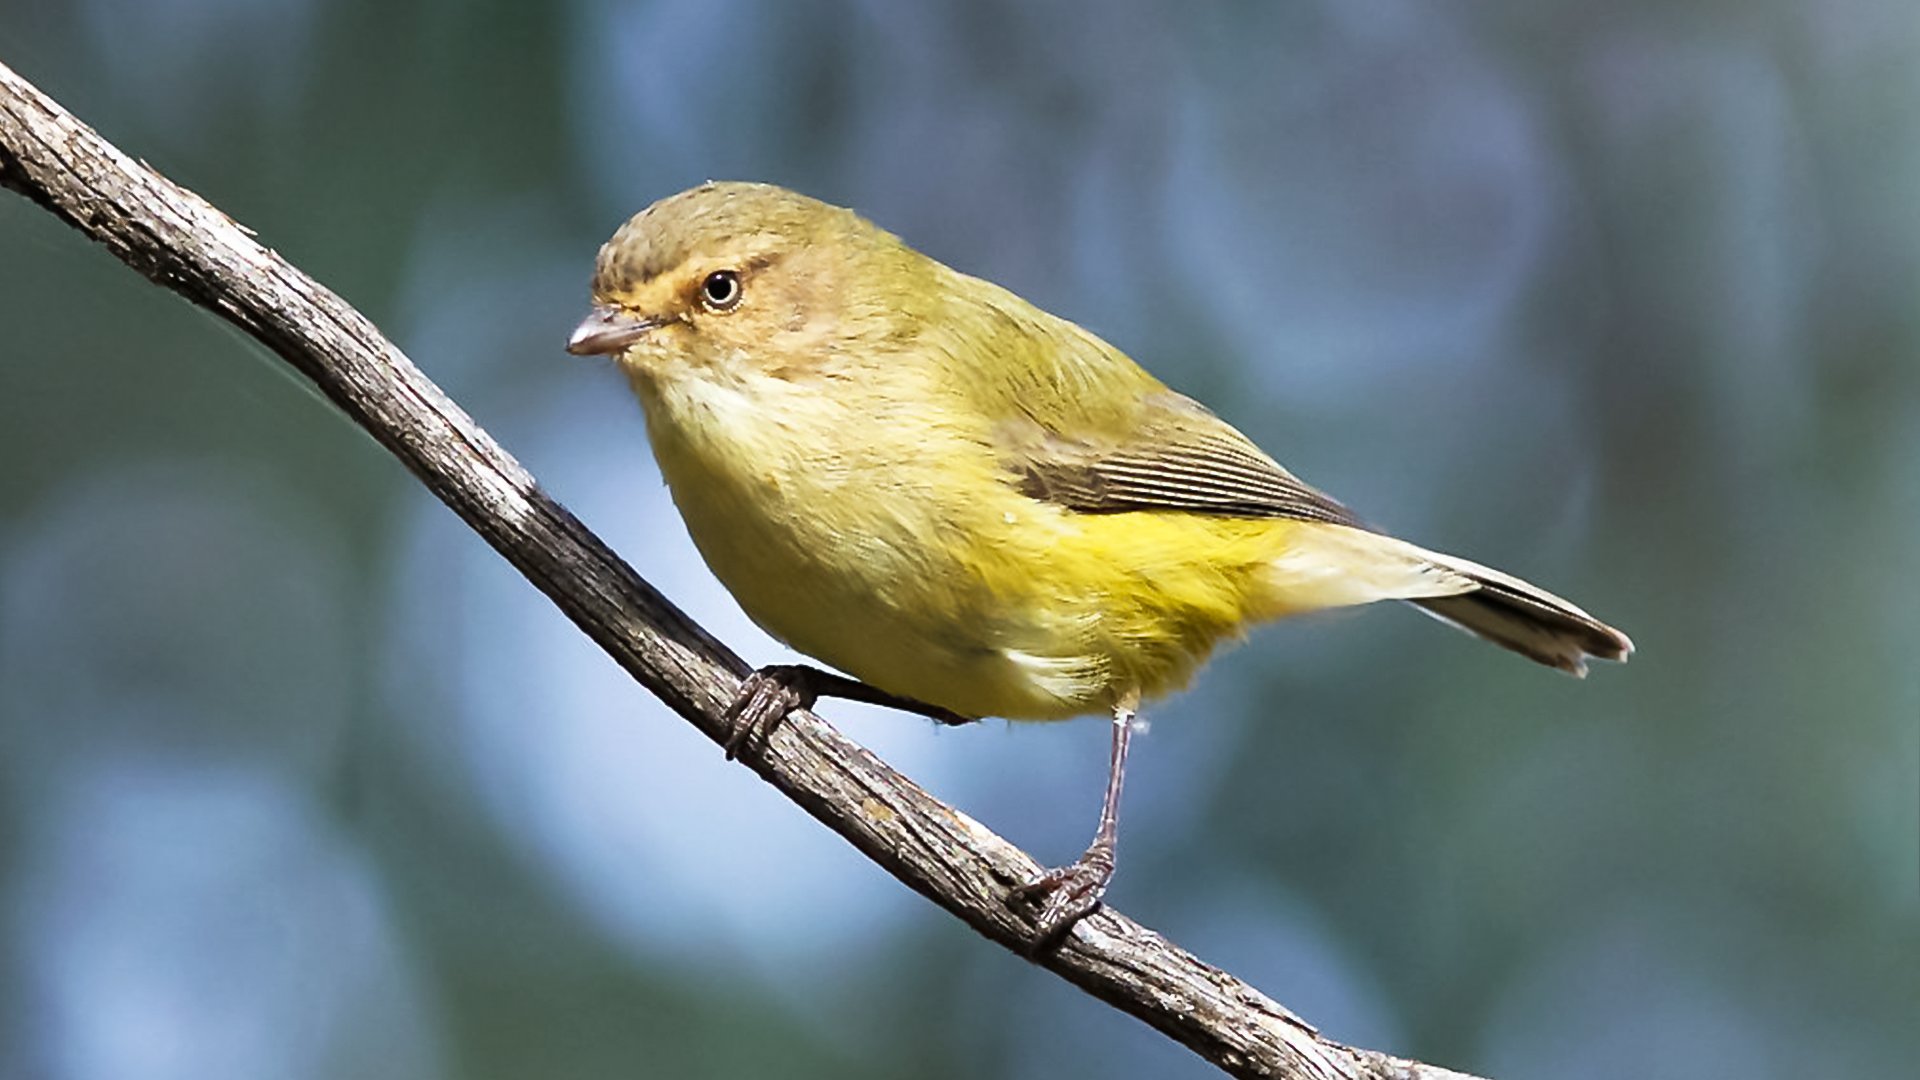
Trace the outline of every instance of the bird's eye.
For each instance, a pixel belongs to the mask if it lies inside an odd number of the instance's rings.
[[[728,311],[735,307],[741,299],[742,289],[738,273],[732,270],[718,270],[707,275],[701,284],[700,295],[702,302],[710,311]]]

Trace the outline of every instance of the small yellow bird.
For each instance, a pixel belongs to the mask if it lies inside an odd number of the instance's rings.
[[[991,283],[954,271],[851,212],[769,184],[711,182],[659,201],[624,224],[598,253],[590,312],[567,343],[570,353],[614,356],[639,396],[658,463],[702,557],[754,620],[773,636],[855,678],[792,665],[762,669],[742,690],[728,752],[821,694],[888,703],[956,724],[986,716],[1045,721],[1105,710],[1113,716],[1111,770],[1095,839],[1083,856],[1021,888],[1017,897],[1035,906],[1035,947],[1056,939],[1099,903],[1113,872],[1117,811],[1131,726],[1140,701],[1183,686],[1217,644],[1266,619],[1387,599],[1410,601],[1430,614],[1539,662],[1583,676],[1587,657],[1624,661],[1630,639],[1565,600],[1497,571],[1372,531],[1341,504],[1304,483],[1207,408],[1167,387],[1105,341]]]

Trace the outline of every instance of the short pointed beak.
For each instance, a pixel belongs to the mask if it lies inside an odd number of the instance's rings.
[[[577,355],[618,354],[661,324],[661,320],[642,317],[611,306],[601,305],[595,307],[573,332],[566,346],[568,352]]]

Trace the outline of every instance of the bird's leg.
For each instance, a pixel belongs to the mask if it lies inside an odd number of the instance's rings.
[[[810,709],[819,697],[834,697],[883,706],[922,715],[944,725],[959,726],[975,720],[943,708],[886,692],[857,680],[808,665],[771,665],[755,671],[745,679],[727,714],[728,733],[724,743],[727,759],[734,759],[749,740],[764,742],[785,716],[795,709]]]
[[[1014,898],[1039,907],[1035,917],[1035,935],[1028,950],[1034,954],[1064,936],[1076,922],[1097,908],[1114,873],[1117,819],[1129,741],[1139,702],[1138,694],[1130,691],[1113,708],[1113,724],[1109,774],[1099,821],[1092,843],[1074,862],[1051,870],[1014,891]]]

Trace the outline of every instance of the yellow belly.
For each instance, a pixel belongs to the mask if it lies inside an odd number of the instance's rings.
[[[1032,500],[1011,486],[991,450],[970,436],[906,418],[838,415],[815,394],[787,403],[779,396],[804,392],[773,379],[769,385],[649,384],[637,379],[656,455],[690,533],[708,565],[759,626],[802,652],[880,688],[970,715],[1052,720],[1106,709],[1128,689],[1150,696],[1182,686],[1216,643],[1252,619],[1285,613],[1259,599],[1259,582],[1295,523],[1207,518],[1181,514],[1082,515]]]

